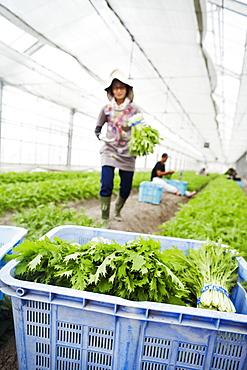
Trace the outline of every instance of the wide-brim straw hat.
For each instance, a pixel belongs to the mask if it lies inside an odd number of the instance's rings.
[[[133,101],[134,96],[133,89],[133,85],[132,87],[129,83],[129,81],[126,77],[123,72],[122,73],[119,69],[115,69],[110,75],[110,80],[107,87],[104,89],[107,93],[107,96],[109,100],[112,100],[113,97],[112,92],[112,84],[114,80],[118,80],[119,81],[127,86],[127,97],[131,100],[129,101]]]

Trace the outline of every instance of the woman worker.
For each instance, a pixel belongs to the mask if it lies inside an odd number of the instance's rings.
[[[101,157],[101,181],[100,198],[102,217],[104,221],[104,225],[107,229],[109,225],[110,205],[113,188],[114,178],[114,172],[115,168],[119,168],[120,184],[120,189],[115,203],[114,218],[118,221],[122,221],[120,212],[130,194],[132,187],[132,183],[135,167],[136,156],[130,155],[128,144],[131,133],[131,127],[129,123],[129,118],[135,114],[140,112],[139,108],[133,103],[133,87],[128,84],[123,74],[118,70],[114,70],[111,74],[111,81],[109,85],[105,90],[110,103],[103,107],[100,112],[95,129],[95,133],[99,140],[103,140],[105,142],[100,151]],[[101,131],[106,122],[107,126],[106,137],[101,134]]]

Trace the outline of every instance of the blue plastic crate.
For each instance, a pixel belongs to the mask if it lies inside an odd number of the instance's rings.
[[[144,181],[140,183],[138,197],[138,201],[141,202],[145,202],[155,204],[159,204],[162,198],[162,193],[163,189],[162,185],[154,183],[150,181]]]
[[[19,370],[70,369],[82,370],[86,369],[95,370],[246,370],[247,336],[247,304],[245,291],[238,283],[236,287],[232,299],[239,312],[234,314],[202,309],[150,302],[135,302],[112,296],[17,280],[14,276],[16,261],[10,261],[0,272],[0,278],[3,292],[12,297],[13,310]],[[68,225],[55,228],[46,234],[50,239],[56,237],[81,244],[89,241],[94,237],[102,237],[116,240],[121,244],[140,236],[149,238],[149,235]],[[155,236],[151,238],[161,241],[161,250],[173,245],[183,250],[200,246],[201,241]],[[247,279],[247,263],[243,258],[239,258],[239,274],[242,278]]]
[[[20,227],[4,226],[0,226],[0,269],[6,263],[2,260],[6,254],[11,253],[12,248],[16,245],[20,243],[25,235],[26,235],[27,231],[26,229]],[[0,291],[0,300],[2,300],[2,294]]]
[[[236,183],[237,183],[239,187],[244,188],[244,183],[241,179],[240,181],[236,181]]]
[[[164,179],[165,182],[177,188],[181,193],[181,195],[185,195],[185,193],[187,189],[188,182],[178,180]]]

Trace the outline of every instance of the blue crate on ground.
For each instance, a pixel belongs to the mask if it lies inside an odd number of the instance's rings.
[[[232,298],[238,312],[234,314],[202,309],[150,302],[135,302],[112,296],[17,280],[13,277],[17,261],[10,261],[0,272],[0,280],[3,292],[12,297],[13,310],[19,370],[71,369],[82,370],[86,369],[103,370],[231,370],[246,370],[247,336],[247,304],[245,292],[239,283],[236,287]],[[199,247],[202,241],[154,236],[142,234],[68,225],[55,228],[46,234],[51,240],[55,237],[81,244],[88,242],[94,237],[102,237],[115,240],[121,244],[140,236],[161,241],[161,250],[173,245],[183,250]],[[247,279],[247,263],[243,258],[239,258],[239,274],[242,279]]]
[[[148,181],[144,181],[140,183],[138,197],[138,201],[141,202],[145,202],[155,204],[159,204],[162,198],[162,193],[163,189],[162,185],[153,183],[154,182]]]
[[[165,179],[164,180],[165,182],[177,188],[181,193],[181,195],[185,195],[185,193],[187,189],[188,182],[184,181],[177,180]]]
[[[11,253],[12,248],[16,245],[20,243],[25,235],[26,235],[27,231],[25,228],[8,226],[0,226],[0,269],[6,263],[2,260],[6,254]],[[0,291],[0,300],[2,300],[2,294]]]
[[[240,181],[236,181],[236,183],[237,183],[239,187],[244,188],[244,183],[241,179]]]

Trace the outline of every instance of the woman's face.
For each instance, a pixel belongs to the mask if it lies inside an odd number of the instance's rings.
[[[124,101],[126,97],[127,91],[127,89],[126,85],[121,82],[117,80],[115,80],[112,85],[112,90],[113,96],[118,104],[122,104]]]

